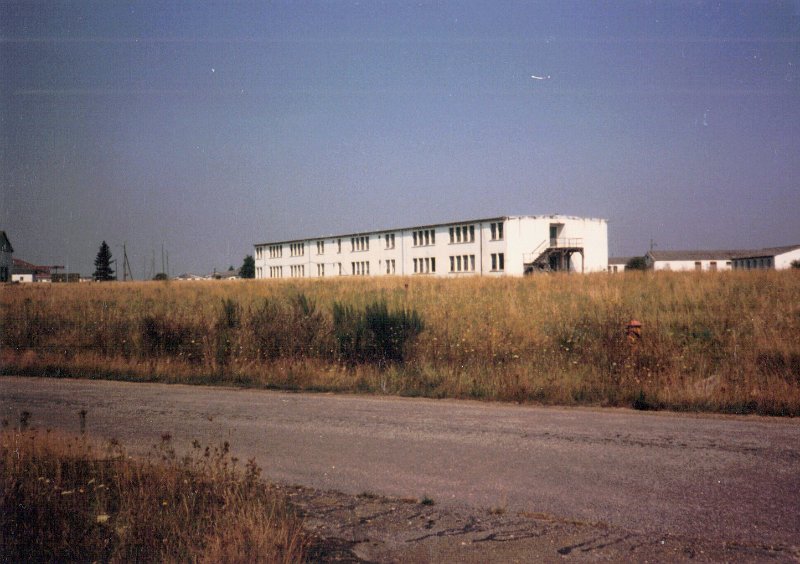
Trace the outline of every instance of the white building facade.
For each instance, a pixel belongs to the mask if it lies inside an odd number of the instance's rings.
[[[538,271],[594,272],[606,270],[608,262],[607,220],[556,215],[541,216],[506,216],[385,230],[255,244],[256,279],[319,278],[345,276],[401,276],[424,275],[452,277],[476,275],[517,276]]]
[[[792,264],[800,260],[800,245],[768,248],[741,253],[733,259],[733,268],[739,270],[768,269],[776,269],[778,270],[792,268]]]
[[[645,260],[651,270],[690,271],[715,271],[732,270],[733,258],[738,251],[722,250],[707,251],[703,250],[675,251],[654,251],[648,252],[645,256]]]

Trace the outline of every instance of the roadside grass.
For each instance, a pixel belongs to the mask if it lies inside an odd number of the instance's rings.
[[[76,285],[22,285],[4,288],[0,301],[4,329],[0,334],[1,373],[247,386],[291,390],[349,392],[575,405],[627,406],[642,409],[690,410],[800,416],[800,278],[795,271],[700,273],[640,273],[459,279],[399,278],[176,283],[150,282]],[[642,322],[641,338],[631,339],[624,332],[631,318]]]
[[[165,435],[160,446],[145,460],[130,459],[117,443],[102,448],[83,437],[25,429],[21,427],[0,431],[0,560],[14,562],[71,561],[90,562],[160,561],[227,562],[303,562],[310,542],[300,522],[287,503],[259,478],[260,470],[252,460],[240,469],[225,444],[211,448],[194,444],[190,455],[178,458]]]

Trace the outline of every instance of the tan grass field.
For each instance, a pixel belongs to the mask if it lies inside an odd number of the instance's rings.
[[[151,282],[5,286],[2,291],[2,371],[9,374],[116,378],[171,382],[228,384],[296,390],[397,394],[570,405],[592,405],[800,416],[800,271],[784,271],[700,273],[626,273],[622,275],[555,275],[494,279],[379,278],[311,281]],[[642,323],[640,338],[626,337],[626,326],[632,318]],[[422,323],[414,331],[411,313]],[[376,305],[386,304],[382,315]]]
[[[150,458],[138,461],[127,456],[118,445],[97,445],[82,437],[17,428],[0,431],[0,560],[7,562],[291,562],[304,562],[310,538],[302,531],[302,520],[295,515],[284,499],[258,478],[260,470],[252,462],[239,469],[225,445],[204,449],[196,443],[191,455],[178,459],[165,436]]]

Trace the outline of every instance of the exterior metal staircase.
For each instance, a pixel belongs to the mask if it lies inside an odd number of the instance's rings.
[[[524,274],[532,274],[538,272],[570,271],[571,258],[573,254],[578,253],[582,258],[581,270],[583,270],[583,261],[584,251],[582,238],[551,238],[543,241],[530,253],[523,253]]]

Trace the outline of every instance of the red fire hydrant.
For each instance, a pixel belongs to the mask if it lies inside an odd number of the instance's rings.
[[[642,325],[638,320],[631,319],[626,327],[626,336],[631,343],[637,342],[641,339],[641,335]]]

